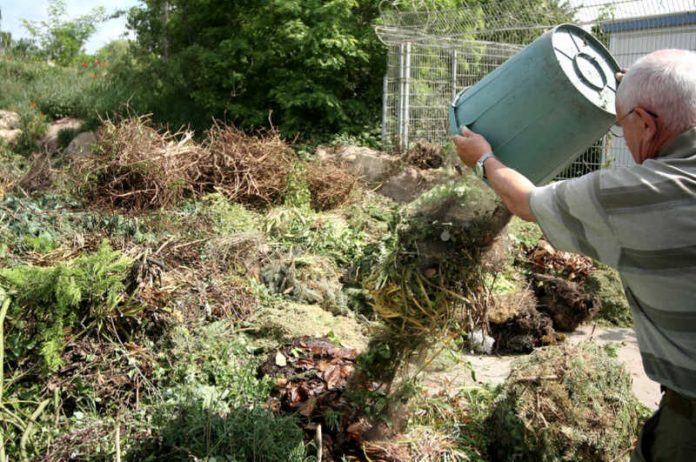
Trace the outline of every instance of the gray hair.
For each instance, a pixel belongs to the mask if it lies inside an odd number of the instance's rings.
[[[619,85],[617,93],[617,100],[620,107],[625,111],[629,111],[638,106],[656,113],[666,129],[679,133],[696,126],[696,53],[685,50],[666,49],[654,52],[645,56],[637,61],[631,66]]]

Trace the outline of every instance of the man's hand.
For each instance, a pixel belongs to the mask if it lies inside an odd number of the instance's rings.
[[[473,168],[481,156],[486,153],[492,151],[491,146],[482,135],[477,134],[465,127],[462,127],[460,132],[461,134],[453,137],[453,141],[457,149],[458,154],[463,163],[469,167]]]
[[[485,170],[488,183],[499,196],[511,212],[523,219],[529,221],[536,221],[529,207],[529,196],[535,187],[528,179],[518,172],[505,166],[499,159],[494,157],[486,161]],[[461,135],[453,136],[453,141],[456,146],[458,154],[464,164],[470,167],[474,167],[476,163],[483,154],[492,151],[491,147],[484,137],[471,131],[467,128],[461,128]]]

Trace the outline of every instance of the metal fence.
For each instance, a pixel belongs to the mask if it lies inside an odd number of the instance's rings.
[[[568,2],[557,0],[500,0],[482,5],[473,4],[450,10],[428,10],[425,5],[415,11],[401,11],[397,2],[385,5],[376,32],[388,50],[388,66],[384,81],[382,140],[385,149],[392,152],[405,152],[419,139],[444,144],[449,142],[448,105],[459,91],[474,84],[549,28],[564,22],[572,22],[589,30],[606,45],[622,67],[628,67],[639,57],[660,48],[682,48],[696,51],[696,0],[572,0]],[[628,165],[633,161],[622,140],[607,135],[578,157],[559,177],[564,178],[575,177],[604,166]]]

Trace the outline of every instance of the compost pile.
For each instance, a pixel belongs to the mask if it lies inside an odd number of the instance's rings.
[[[430,189],[408,205],[361,187],[361,168],[377,159],[396,167],[394,157],[362,147],[352,158],[305,160],[272,132],[246,136],[231,126],[215,125],[201,141],[186,130],[175,133],[155,130],[147,117],[103,122],[95,148],[81,157],[38,157],[31,167],[25,158],[0,169],[1,184],[10,191],[0,201],[0,286],[9,293],[0,316],[4,373],[0,396],[0,436],[10,460],[112,460],[120,452],[123,460],[304,460],[313,454],[324,460],[472,460],[485,457],[489,426],[482,426],[497,391],[486,387],[455,387],[434,395],[416,386],[421,372],[445,364],[445,357],[459,365],[469,332],[480,332],[532,347],[556,340],[552,314],[536,310],[541,285],[550,297],[561,284],[540,276],[564,279],[581,289],[592,266],[540,247],[524,249],[523,264],[514,261],[503,231],[510,216],[484,184],[456,169],[439,169],[427,185],[410,183],[407,198]],[[523,309],[548,329],[508,335],[514,331],[485,331],[495,305]],[[438,147],[421,144],[400,161],[410,170],[435,167],[445,160]],[[387,168],[381,181],[401,181],[397,169]]]
[[[219,191],[231,200],[257,206],[277,203],[285,189],[288,178],[293,168],[291,160],[292,151],[280,138],[278,134],[273,132],[257,137],[250,137],[233,127],[216,124],[209,131],[203,154],[198,161],[195,170],[192,174],[192,180],[197,190],[201,193]]]
[[[553,345],[564,339],[564,333],[573,331],[582,323],[593,319],[599,314],[603,302],[593,293],[587,290],[586,285],[589,276],[595,269],[592,259],[579,255],[556,250],[543,239],[524,251],[520,263],[528,269],[527,277],[529,289],[494,299],[495,304],[489,312],[491,334],[495,341],[494,352],[499,353],[530,353],[537,347]],[[507,305],[505,309],[498,309],[501,304]]]
[[[504,385],[488,423],[493,434],[489,450],[494,461],[527,460],[600,461],[615,460],[628,453],[638,434],[639,425],[644,417],[639,404],[631,392],[631,378],[621,364],[600,346],[589,341],[573,346],[539,349],[528,357],[519,361]]]
[[[302,421],[302,426],[309,439],[314,439],[324,455],[323,461],[341,460],[334,459],[334,455],[349,453],[358,454],[363,433],[368,427],[365,421],[358,417],[345,394],[348,383],[354,372],[357,353],[356,349],[337,347],[327,338],[302,337],[270,353],[268,358],[259,368],[259,373],[264,376],[274,377],[274,394],[269,406],[275,410],[298,414]]]

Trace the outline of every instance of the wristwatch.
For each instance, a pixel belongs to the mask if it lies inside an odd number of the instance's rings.
[[[486,176],[484,163],[491,158],[496,158],[492,152],[488,152],[483,154],[476,163],[474,170],[476,175],[480,178],[484,180],[488,178]]]

